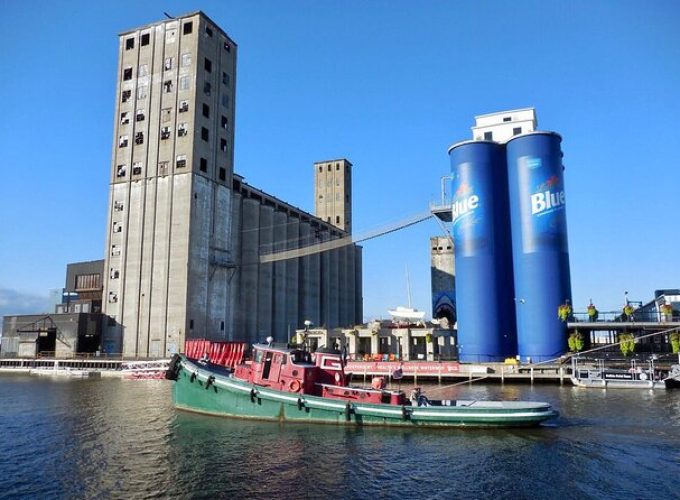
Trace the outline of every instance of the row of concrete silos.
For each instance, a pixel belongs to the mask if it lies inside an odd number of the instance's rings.
[[[340,231],[312,216],[295,210],[288,206],[269,203],[261,197],[235,191],[232,200],[232,253],[236,267],[230,283],[231,295],[230,307],[233,324],[229,337],[237,340],[260,341],[271,335],[277,341],[287,341],[297,328],[301,328],[307,319],[317,326],[332,328],[352,326],[361,321],[361,247],[350,245],[320,253],[266,263],[259,262],[262,254],[301,248],[343,236]]]
[[[449,148],[452,173],[452,225],[455,248],[459,356],[462,361],[498,361],[517,354],[535,361],[553,359],[566,351],[566,327],[557,316],[558,305],[571,300],[571,293],[561,141],[559,134],[548,132],[532,132],[514,137],[505,144],[477,140],[458,143]]]

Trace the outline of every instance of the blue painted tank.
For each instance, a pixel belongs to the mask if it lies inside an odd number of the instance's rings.
[[[515,353],[516,347],[510,231],[508,209],[507,172],[503,145],[490,141],[467,141],[450,146],[449,151],[452,173],[452,227],[454,242],[456,277],[456,303],[457,311],[459,360],[466,362],[499,361]]]
[[[567,343],[566,324],[558,319],[558,307],[567,301],[571,302],[571,291],[566,216],[565,194],[560,135],[550,132],[534,132],[511,139],[506,145],[508,169],[516,307],[518,350],[523,359],[529,358],[533,361],[542,361],[555,358],[566,351]]]

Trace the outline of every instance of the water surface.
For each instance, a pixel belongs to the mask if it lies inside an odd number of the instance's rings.
[[[464,385],[440,390],[435,396],[463,399],[519,399],[549,401],[561,412],[560,419],[537,429],[407,429],[338,427],[333,425],[283,424],[226,419],[175,411],[171,399],[170,381],[66,380],[0,374],[0,498],[407,498],[612,498],[678,498],[680,471],[680,391],[593,390],[547,385]]]

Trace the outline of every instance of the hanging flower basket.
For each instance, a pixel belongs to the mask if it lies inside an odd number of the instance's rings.
[[[590,321],[596,321],[599,315],[599,312],[596,307],[592,304],[588,305],[587,310],[588,316]]]
[[[680,333],[674,332],[670,334],[670,340],[672,351],[672,353],[676,354],[676,353],[680,352]]]
[[[558,308],[558,316],[561,321],[566,322],[570,316],[572,312],[572,308],[571,308],[570,304],[566,303],[561,305]]]
[[[568,345],[571,352],[579,352],[583,349],[584,345],[584,339],[582,334],[576,329],[568,338]]]
[[[672,306],[670,304],[664,303],[666,304],[661,305],[660,310],[661,314],[663,315],[666,320],[670,320],[672,318],[673,310]]]
[[[632,333],[622,332],[619,336],[620,349],[623,355],[627,357],[633,354],[635,350],[635,338]]]
[[[425,337],[425,339],[427,343],[431,343],[432,341],[432,335],[429,333],[427,333]]]
[[[623,309],[623,314],[629,318],[633,318],[632,317],[634,310],[633,306],[629,305],[626,305]]]

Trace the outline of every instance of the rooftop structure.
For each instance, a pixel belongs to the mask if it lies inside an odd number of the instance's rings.
[[[352,165],[347,159],[339,159],[319,162],[314,163],[315,187],[315,213],[317,217],[351,234],[352,210],[351,212],[352,194],[351,171]]]
[[[474,140],[491,140],[496,142],[505,143],[514,136],[529,132],[536,131],[537,123],[536,113],[534,108],[524,108],[475,116],[475,125],[472,129],[472,135]]]

